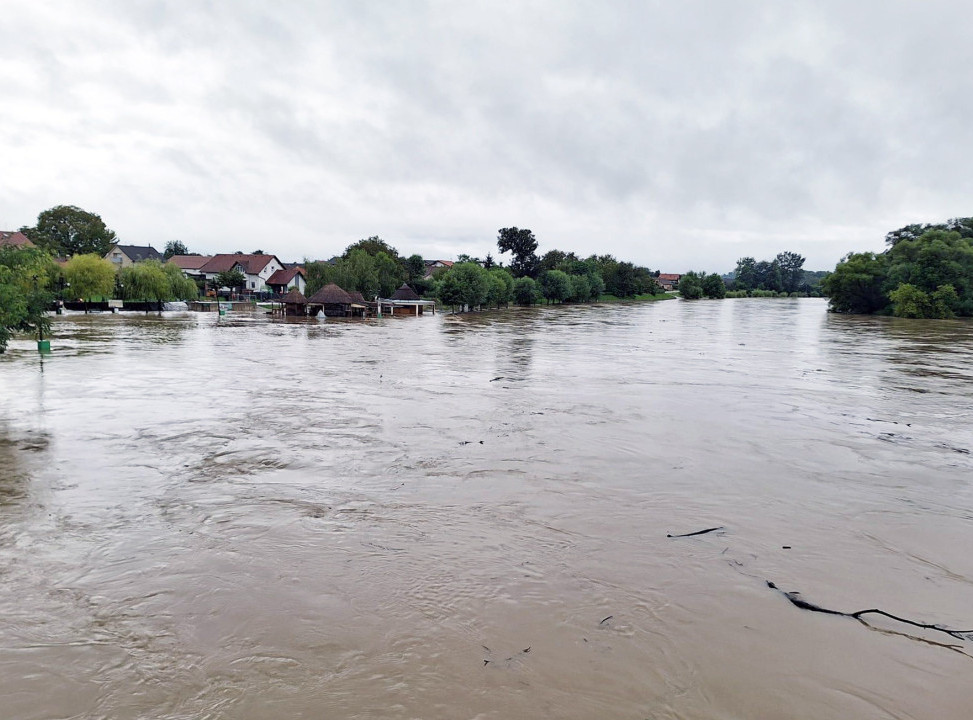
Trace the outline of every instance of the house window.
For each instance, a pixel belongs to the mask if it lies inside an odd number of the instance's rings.
[[[255,288],[255,281],[253,281],[251,280],[249,284],[250,288],[253,289]]]

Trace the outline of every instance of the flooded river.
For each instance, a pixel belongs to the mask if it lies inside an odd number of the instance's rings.
[[[874,607],[915,622],[973,630],[973,324],[959,321],[919,321],[832,316],[820,300],[730,300],[524,310],[364,322],[286,322],[248,314],[72,315],[56,319],[53,356],[40,359],[29,340],[17,340],[0,360],[0,715],[7,720],[62,718],[550,718],[658,720],[861,718],[965,720],[973,714],[973,641],[870,614],[862,620],[802,610],[766,581],[821,607],[848,612]],[[721,530],[690,537],[666,537],[716,527]]]

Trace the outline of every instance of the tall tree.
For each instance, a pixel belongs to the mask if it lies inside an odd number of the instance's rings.
[[[407,258],[404,264],[409,285],[414,287],[425,275],[425,264],[421,255],[413,254]]]
[[[514,277],[534,277],[537,272],[538,259],[535,252],[538,244],[531,230],[512,227],[499,229],[497,245],[501,253],[510,252],[513,258],[509,266]]]
[[[382,251],[397,262],[401,260],[398,251],[378,236],[370,236],[372,237],[360,240],[348,246],[343,253],[342,258],[349,259],[353,251],[360,250],[371,256],[375,256]]]
[[[803,266],[806,258],[794,252],[786,251],[776,255],[776,261],[780,269],[782,290],[789,293],[797,292],[804,283],[804,275]]]
[[[375,268],[379,284],[379,292],[382,297],[389,298],[395,291],[405,281],[405,271],[402,265],[383,252],[379,252],[374,257]]]
[[[97,254],[81,254],[73,257],[65,263],[63,270],[64,277],[70,288],[70,295],[83,300],[86,314],[88,311],[88,304],[93,297],[110,295],[113,291],[115,286],[116,271],[114,265]]]
[[[163,254],[163,258],[167,260],[177,255],[188,255],[189,251],[186,245],[181,240],[169,240],[166,244]]]
[[[103,257],[116,241],[116,234],[107,227],[99,215],[85,211],[75,206],[59,205],[40,213],[36,224],[33,228],[25,227],[20,230],[35,243],[57,255],[66,256],[93,254]]]
[[[749,256],[738,259],[735,271],[734,284],[735,289],[742,290],[751,290],[757,287],[758,283],[757,268],[757,263],[754,257]]]

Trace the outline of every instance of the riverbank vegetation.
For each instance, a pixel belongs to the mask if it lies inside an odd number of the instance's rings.
[[[909,318],[946,318],[958,316],[973,316],[973,218],[958,218],[939,224],[911,225],[888,233],[886,239],[887,249],[881,253],[850,253],[837,264],[835,271],[824,280],[823,287],[830,299],[830,309],[835,312],[869,314],[887,314]]]
[[[0,246],[0,354],[5,351],[11,335],[15,332],[32,334],[49,330],[50,321],[47,312],[54,300],[52,289],[55,285],[59,271],[50,254],[40,248]]]
[[[499,229],[497,244],[500,254],[509,253],[511,257],[506,268],[488,253],[483,260],[462,254],[456,263],[427,275],[425,262],[420,255],[400,256],[396,249],[377,237],[370,237],[348,246],[342,255],[325,262],[307,262],[307,294],[312,294],[330,282],[349,292],[358,291],[366,298],[390,296],[405,282],[418,293],[455,309],[502,307],[513,303],[528,306],[541,302],[554,303],[578,303],[599,301],[603,297],[624,300],[667,297],[656,280],[658,273],[608,255],[595,255],[582,259],[574,253],[555,249],[540,256],[536,254],[538,243],[531,230],[514,227]]]

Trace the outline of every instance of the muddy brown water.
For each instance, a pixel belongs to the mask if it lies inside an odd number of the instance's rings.
[[[0,360],[0,715],[4,718],[602,718],[696,720],[716,718],[969,718],[973,713],[973,642],[879,618],[863,622],[801,610],[765,584],[769,580],[815,604],[847,612],[874,607],[917,621],[973,630],[973,324],[830,316],[822,300],[732,300],[526,310],[361,323],[300,323],[242,314],[71,315],[56,320],[53,356],[40,360],[29,341],[17,340]],[[723,530],[688,538],[665,537],[717,526]]]

